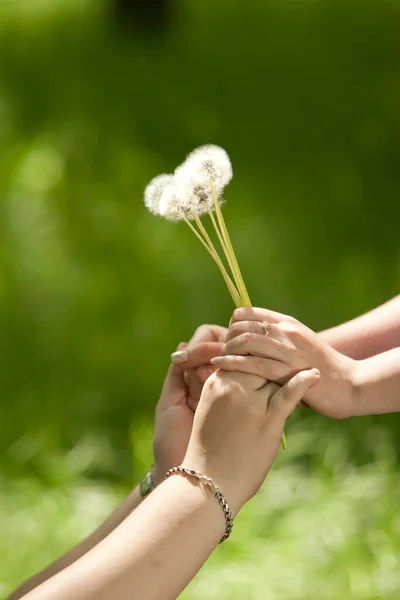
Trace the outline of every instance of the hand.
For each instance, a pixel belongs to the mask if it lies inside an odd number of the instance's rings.
[[[210,362],[211,358],[219,355],[226,338],[228,329],[223,326],[204,324],[197,329],[189,343],[184,349],[172,354],[171,359],[174,364],[179,364],[184,371],[184,378],[189,390],[187,402],[194,412],[200,398],[204,383],[207,379],[216,369]],[[199,363],[202,357],[203,364]]]
[[[223,344],[215,340],[225,339],[227,329],[216,326],[202,325],[195,333],[189,344],[181,343],[171,357],[178,356],[178,360],[187,357],[185,363],[191,369],[185,373],[181,367],[173,363],[169,369],[156,410],[153,450],[155,461],[152,472],[154,482],[157,486],[163,479],[168,469],[181,463],[185,454],[192,429],[194,415],[204,382],[217,369],[210,364],[211,358],[219,354]]]
[[[205,384],[198,408],[195,415],[193,429],[183,466],[190,469],[194,469],[212,478],[226,498],[234,515],[238,512],[243,504],[257,493],[264,480],[278,451],[286,419],[308,391],[319,380],[319,371],[314,369],[298,373],[282,388],[273,383],[262,381],[260,387],[260,378],[239,373],[227,373],[219,370],[209,378]]]
[[[355,414],[355,385],[356,361],[345,356],[336,351],[311,330],[293,318],[261,308],[239,308],[234,312],[227,336],[227,342],[221,351],[223,356],[213,360],[222,370],[237,371],[260,375],[266,379],[282,384],[299,371],[313,367],[317,368],[321,374],[320,382],[307,394],[305,401],[310,407],[327,416],[335,418],[345,418]],[[267,336],[263,323],[269,323]]]

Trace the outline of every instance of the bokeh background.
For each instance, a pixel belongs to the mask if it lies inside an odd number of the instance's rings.
[[[91,532],[143,475],[150,463],[153,412],[171,352],[203,322],[227,324],[233,307],[218,270],[186,227],[159,220],[145,211],[142,201],[143,187],[155,174],[172,171],[192,148],[204,143],[220,143],[233,161],[234,178],[226,193],[225,215],[254,304],[289,313],[317,330],[339,323],[374,307],[398,293],[400,278],[400,4],[393,0],[228,0],[192,2],[165,0],[0,0],[0,352],[0,597]],[[395,415],[335,422],[301,410],[286,427],[290,450],[281,454],[261,493],[240,513],[230,542],[219,549],[182,596],[185,600],[242,598],[279,600],[396,599],[400,598],[399,417]]]

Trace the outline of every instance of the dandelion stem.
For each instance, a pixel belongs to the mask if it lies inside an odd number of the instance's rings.
[[[232,270],[235,280],[237,283],[238,290],[242,300],[242,306],[250,307],[252,306],[240,269],[224,219],[215,190],[215,188],[212,180],[210,180],[212,195],[215,209],[222,236],[224,240],[229,254],[231,258],[232,266]]]
[[[232,273],[237,289],[240,290],[240,282],[237,277],[232,259],[220,229],[212,211],[209,205],[207,204],[208,213],[209,215],[217,235],[221,246],[226,258]]]
[[[227,286],[236,307],[240,307],[242,305],[240,296],[234,284],[228,274],[225,267],[222,262],[220,258],[207,233],[206,232],[207,237],[211,244],[210,247],[207,242],[200,234],[192,224],[182,212],[182,217],[183,219],[205,248],[211,256],[219,268]],[[200,230],[205,228],[201,225]],[[196,218],[200,221],[198,217]]]
[[[212,180],[210,180],[212,195],[215,209],[219,225],[220,232],[216,225],[215,219],[209,209],[209,211],[215,229],[226,256],[234,277],[240,296],[242,302],[241,306],[251,307],[252,305],[243,278],[233,247],[217,196],[215,190],[214,185]],[[283,449],[287,451],[287,445],[285,433],[282,433],[281,444]],[[220,240],[222,235],[223,241]]]

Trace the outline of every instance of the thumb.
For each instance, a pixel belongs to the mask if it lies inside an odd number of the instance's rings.
[[[320,374],[319,370],[314,368],[310,370],[305,370],[298,373],[293,377],[283,386],[276,391],[269,403],[269,410],[274,412],[285,420],[286,420],[300,402],[305,396],[310,388],[317,384],[320,378]]]
[[[182,369],[177,365],[171,363],[169,367],[165,381],[162,390],[162,396],[167,395],[178,394],[186,391],[186,386],[184,381],[184,377]],[[188,344],[182,341],[177,347],[177,351],[183,350]]]
[[[223,344],[219,342],[205,342],[187,346],[184,351],[180,350],[171,354],[171,359],[174,364],[180,364],[185,369],[189,369],[196,368],[202,365],[209,365],[212,358],[221,354]]]
[[[196,369],[196,374],[201,384],[204,384],[209,377],[216,371],[218,367],[217,366],[209,365],[203,365],[205,366],[201,366]]]

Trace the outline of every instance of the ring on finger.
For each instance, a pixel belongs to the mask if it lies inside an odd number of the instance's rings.
[[[269,335],[269,330],[271,326],[271,323],[267,322],[268,321],[263,321],[262,324],[264,331],[264,335],[267,336]]]

